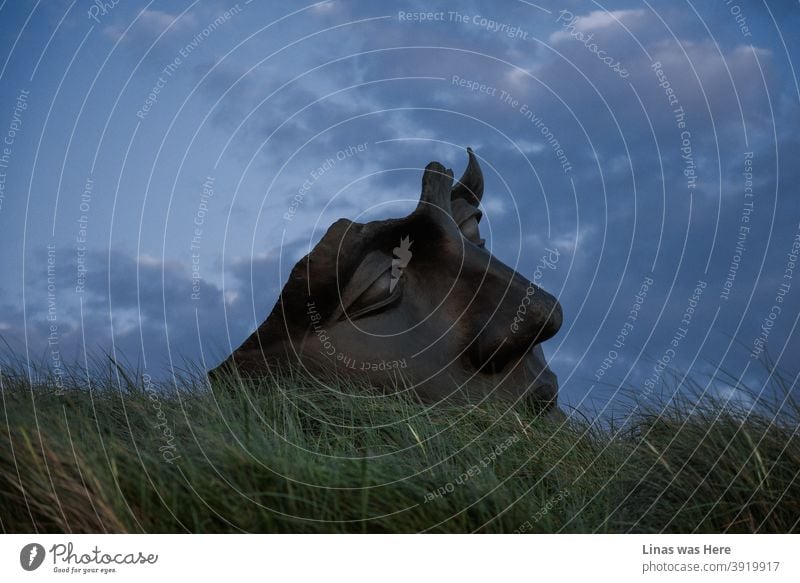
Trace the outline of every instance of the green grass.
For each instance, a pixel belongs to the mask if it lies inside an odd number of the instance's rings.
[[[655,407],[633,407],[625,422],[603,427],[585,421],[545,419],[528,406],[491,403],[478,406],[424,406],[408,396],[380,397],[339,381],[326,390],[303,378],[284,376],[241,385],[228,378],[210,391],[188,380],[156,390],[137,374],[114,370],[88,384],[80,375],[71,376],[63,392],[43,375],[32,383],[25,376],[3,373],[0,442],[0,530],[7,532],[515,532],[797,532],[800,518],[800,451],[798,403],[789,397],[749,409],[706,400],[701,408],[692,400],[673,401],[662,416]],[[789,396],[792,388],[776,373],[770,382]]]

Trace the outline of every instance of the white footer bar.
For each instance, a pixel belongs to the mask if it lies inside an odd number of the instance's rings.
[[[0,535],[0,581],[164,581],[173,578],[191,582],[221,578],[222,583],[253,580],[278,581],[371,582],[486,581],[540,581],[550,577],[560,581],[596,580],[631,581],[752,581],[767,582],[800,581],[798,536],[790,535],[342,535]]]

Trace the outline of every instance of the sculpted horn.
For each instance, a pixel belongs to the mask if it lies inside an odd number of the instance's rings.
[[[468,165],[463,175],[452,189],[451,198],[453,200],[460,198],[474,206],[478,206],[482,198],[484,190],[484,181],[481,169],[477,159],[471,148],[467,148],[469,159]]]

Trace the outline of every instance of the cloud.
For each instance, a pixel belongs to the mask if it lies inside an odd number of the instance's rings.
[[[341,3],[332,1],[319,2],[310,9],[312,13],[317,14],[329,14],[337,11]]]
[[[264,320],[271,309],[286,275],[279,272],[277,258],[270,255],[234,259],[227,268],[226,289],[203,280],[194,288],[189,266],[180,262],[113,251],[110,256],[106,253],[92,253],[86,260],[94,267],[83,297],[73,294],[73,264],[59,270],[56,286],[56,320],[48,319],[44,276],[38,274],[29,279],[27,298],[27,338],[32,358],[46,363],[50,349],[58,349],[66,362],[83,362],[84,340],[89,358],[112,350],[132,362],[146,358],[149,370],[155,374],[164,374],[170,367],[168,356],[172,356],[172,365],[181,365],[185,361],[213,366],[237,346]],[[19,356],[25,353],[23,310],[5,304],[0,322],[0,337],[7,341],[14,355]],[[47,344],[52,323],[57,325],[57,344]]]
[[[127,25],[115,24],[107,26],[103,30],[104,34],[115,41],[121,40],[128,41],[140,40],[146,38],[153,39],[169,28],[171,34],[194,28],[197,24],[196,18],[191,14],[187,13],[180,17],[169,13],[157,10],[143,10],[138,16],[132,26],[126,31]]]
[[[643,8],[611,11],[599,10],[592,11],[587,14],[575,16],[571,12],[564,10],[559,13],[557,22],[563,27],[569,26],[571,30],[558,30],[549,36],[549,42],[556,43],[573,39],[569,31],[590,32],[595,32],[615,26],[619,26],[620,30],[624,31],[623,27],[630,28],[642,24],[645,19],[646,12]]]

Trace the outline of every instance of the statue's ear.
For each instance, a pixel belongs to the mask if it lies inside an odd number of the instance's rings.
[[[476,244],[483,246],[484,241],[480,236],[478,224],[482,215],[479,206],[484,190],[484,182],[482,172],[477,159],[471,148],[467,148],[469,159],[468,165],[463,175],[451,190],[451,200],[452,216],[465,238]]]
[[[463,236],[474,243],[481,246],[484,244],[484,239],[481,238],[478,224],[482,215],[481,211],[476,207],[468,203],[463,199],[458,199],[451,202],[452,208],[452,216]]]

